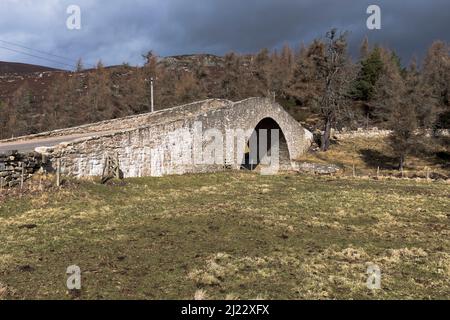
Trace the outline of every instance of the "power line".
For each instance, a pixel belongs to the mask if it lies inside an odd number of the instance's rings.
[[[50,56],[68,61],[74,64],[75,60],[75,59],[70,58],[58,55],[29,47],[19,44],[8,41],[2,40],[0,38],[0,42],[10,45],[22,48],[42,54]],[[64,65],[69,66],[76,69],[77,68],[75,65],[69,64],[62,62],[41,57],[36,58],[47,60],[56,63]],[[14,49],[2,47],[2,48],[16,52],[28,55],[33,57],[37,57],[32,54],[20,51],[16,49]],[[96,68],[96,65],[92,64],[85,64],[90,68]]]
[[[72,62],[75,60],[73,59],[51,53],[35,49],[19,44],[3,40],[0,39],[0,42],[10,45],[18,47],[32,51],[42,54],[51,56],[68,61]]]
[[[21,54],[44,60],[54,63],[71,67],[72,68],[76,69],[76,66],[71,64],[66,63],[51,59],[43,57],[38,56],[33,54],[28,53],[14,49],[2,46],[0,46],[0,48]]]

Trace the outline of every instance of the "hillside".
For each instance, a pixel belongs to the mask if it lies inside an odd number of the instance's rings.
[[[59,71],[61,71],[53,68],[35,65],[20,63],[8,62],[0,61],[0,76],[3,76],[7,74],[28,74],[40,72]]]
[[[149,77],[155,77],[155,103],[158,110],[209,98],[220,98],[236,101],[255,96],[267,96],[268,92],[262,79],[257,75],[254,57],[250,55],[237,57],[229,56],[222,57],[208,54],[196,54],[159,58],[154,66],[134,67],[127,65],[110,66],[99,69],[90,69],[79,72],[71,72],[45,69],[45,67],[9,64],[5,63],[5,73],[0,73],[0,139],[31,134],[142,113],[149,111],[150,99]],[[278,102],[282,104],[290,114],[299,121],[306,121],[311,113],[308,109],[277,97]]]
[[[343,65],[339,77],[333,80],[330,96],[337,100],[332,103],[324,99],[326,83],[326,64],[321,62],[330,59],[327,55],[326,44],[316,41],[300,50],[294,50],[287,45],[280,51],[263,49],[254,54],[243,54],[229,53],[222,57],[209,54],[185,55],[161,58],[150,52],[145,56],[146,62],[141,68],[125,64],[106,67],[99,63],[96,68],[77,72],[53,71],[29,72],[46,68],[18,66],[15,70],[28,73],[5,73],[0,76],[0,139],[31,134],[148,112],[150,108],[150,78],[154,79],[154,102],[157,110],[211,98],[219,98],[238,101],[251,97],[270,97],[276,99],[293,117],[310,130],[322,129],[327,120],[334,129],[348,128],[377,127],[395,129],[400,120],[404,122],[402,126],[420,127],[424,129],[449,127],[450,94],[447,68],[450,68],[446,43],[438,41],[431,46],[424,61],[424,67],[419,72],[407,69],[402,70],[395,62],[395,55],[388,48],[376,47],[368,51],[368,56],[360,61],[353,62],[350,58],[342,60]],[[403,105],[412,108],[408,118],[402,117]],[[403,92],[392,90],[392,86],[402,88]],[[389,93],[395,93],[396,97],[390,97]],[[328,141],[324,148],[330,147]],[[393,79],[391,83],[385,79]],[[343,55],[349,54],[343,50]]]
[[[328,152],[310,152],[304,155],[298,160],[302,162],[321,164],[331,164],[336,165],[341,169],[341,173],[345,175],[352,176],[354,167],[354,174],[358,176],[373,177],[379,176],[380,178],[388,176],[392,176],[401,177],[402,175],[398,170],[398,160],[389,144],[388,137],[363,135],[358,136],[355,132],[355,137],[343,137],[340,135],[336,135],[333,140],[332,146]],[[446,136],[438,137],[432,137],[422,136],[417,143],[416,148],[410,155],[406,161],[403,176],[411,178],[426,178],[427,176],[432,179],[450,179],[450,137]]]
[[[98,72],[96,69],[86,69],[80,72],[63,71],[42,66],[18,63],[4,62],[0,62],[0,99],[5,99],[12,96],[15,91],[21,87],[26,87],[31,93],[33,97],[39,100],[46,95],[54,84],[57,77],[59,81],[69,81],[70,78],[78,78],[82,79]],[[160,58],[157,65],[167,70],[178,73],[183,72],[187,72],[191,73],[198,69],[204,78],[222,78],[226,70],[223,57],[207,54],[200,54],[196,55],[185,55]],[[131,75],[144,69],[143,67],[133,67],[125,65],[118,65],[114,66],[109,66],[104,68],[110,75],[120,81],[119,77],[128,80]],[[40,100],[38,104],[43,103]]]

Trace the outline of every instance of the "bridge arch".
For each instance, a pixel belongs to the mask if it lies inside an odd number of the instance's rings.
[[[283,168],[288,168],[290,163],[291,158],[287,141],[283,130],[277,121],[270,117],[267,117],[260,120],[253,130],[252,134],[255,138],[256,146],[251,145],[250,138],[246,143],[246,152],[244,158],[241,163],[242,163],[241,168],[253,171],[258,167],[264,157],[272,157],[272,130],[278,130],[279,165]],[[261,142],[262,138],[266,140],[265,142]],[[256,147],[256,151],[251,149]]]
[[[284,110],[282,106],[270,99],[266,98],[251,98],[235,103],[221,110],[222,118],[230,119],[226,125],[227,128],[242,129],[249,131],[255,130],[257,127],[276,128],[280,129],[280,152],[284,152],[280,156],[280,164],[283,168],[288,169],[292,168],[291,163],[305,153],[311,145],[312,139],[312,134],[306,130],[293,118]]]

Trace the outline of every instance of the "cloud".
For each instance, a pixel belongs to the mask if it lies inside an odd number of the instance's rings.
[[[435,38],[449,41],[450,20],[448,14],[450,10],[450,2],[446,0],[412,0],[408,1],[392,0],[296,0],[194,0],[190,1],[180,0],[151,1],[145,0],[70,0],[1,0],[0,5],[0,39],[69,58],[63,61],[72,65],[80,56],[91,65],[101,58],[105,64],[118,64],[126,61],[135,64],[143,63],[140,55],[151,49],[162,55],[168,55],[204,52],[222,54],[231,51],[244,52],[254,52],[264,47],[274,48],[286,43],[296,46],[321,36],[332,27],[350,31],[350,45],[354,53],[365,34],[371,41],[387,45],[397,51],[406,63],[414,54],[420,57]],[[372,32],[366,28],[366,9],[371,4],[378,4],[382,10],[382,30]],[[82,29],[78,31],[66,29],[66,8],[72,4],[80,5],[82,12]],[[17,61],[55,66],[57,64],[0,48],[0,60]],[[0,42],[1,46],[32,52],[24,49],[10,46]]]

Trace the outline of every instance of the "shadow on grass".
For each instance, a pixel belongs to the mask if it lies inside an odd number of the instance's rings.
[[[437,158],[441,161],[444,162],[450,162],[450,152],[445,151],[441,151],[441,152],[436,153]]]
[[[414,155],[423,159],[424,160],[429,162],[433,165],[439,166],[444,169],[450,168],[450,148],[449,150],[450,142],[450,137],[435,137],[433,138],[425,138],[419,141],[417,147],[414,151]]]
[[[398,159],[394,157],[386,155],[376,150],[368,149],[361,149],[359,151],[362,156],[363,161],[370,167],[375,168],[380,167],[380,169],[391,170],[398,169]]]
[[[440,165],[444,168],[446,169],[450,169],[450,137],[443,137],[437,142],[446,150],[442,150],[435,153],[435,163]]]

